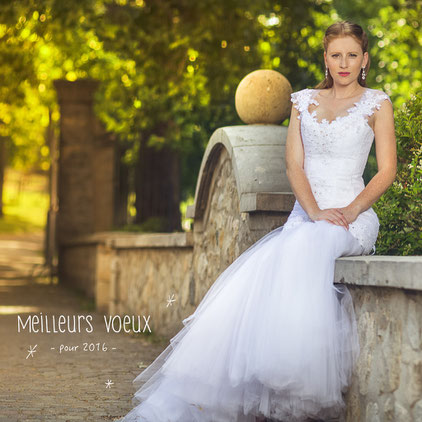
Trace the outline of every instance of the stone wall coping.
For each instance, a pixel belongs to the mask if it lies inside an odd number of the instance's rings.
[[[287,212],[291,212],[296,198],[292,192],[249,192],[241,194],[240,198],[239,209],[240,212],[250,212],[248,213],[264,211]],[[195,218],[195,205],[191,205],[187,207],[186,214],[186,218]]]
[[[352,285],[365,286],[398,288],[422,291],[422,256],[398,256],[376,255],[366,255],[362,256],[355,256],[341,257],[336,260],[334,282]],[[159,233],[100,232],[89,235],[74,237],[61,245],[68,247],[74,247],[101,244],[116,249],[161,248],[181,248],[185,247],[193,248],[193,232]]]
[[[152,248],[193,247],[193,232],[159,233],[139,233],[117,232],[98,232],[90,235],[76,236],[61,244],[66,247],[74,247],[92,245],[102,244],[109,247],[117,249],[130,248],[128,249],[141,248]]]
[[[276,211],[291,212],[296,198],[292,192],[252,192],[250,193],[243,193],[240,198],[239,211],[243,212]]]
[[[398,256],[376,255],[367,255],[363,256],[358,256],[340,257],[336,261],[334,282],[362,286],[387,287],[398,288],[422,291],[422,256]]]

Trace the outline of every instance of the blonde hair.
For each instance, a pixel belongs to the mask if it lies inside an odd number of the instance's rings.
[[[326,30],[323,40],[323,47],[325,52],[327,52],[329,43],[334,39],[347,36],[351,36],[360,44],[363,53],[368,52],[368,39],[367,35],[361,26],[355,23],[348,21],[340,21],[329,26]],[[314,88],[317,89],[327,89],[333,87],[333,80],[329,71],[327,77],[322,81],[317,84]],[[362,87],[367,87],[366,80],[362,79],[362,70],[358,77],[358,82]],[[370,66],[370,59],[368,56],[368,62],[365,68],[365,72],[367,76]]]

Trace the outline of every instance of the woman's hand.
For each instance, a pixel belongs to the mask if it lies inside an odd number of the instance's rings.
[[[312,220],[317,221],[324,220],[329,222],[338,226],[343,226],[347,230],[349,230],[349,223],[355,220],[349,220],[353,217],[349,211],[350,210],[346,210],[347,206],[343,208],[327,208],[324,210],[319,210],[309,216]]]
[[[333,224],[342,226],[349,230],[349,224],[356,220],[359,214],[356,208],[349,206],[337,208],[329,208],[321,210],[316,211],[310,218],[315,221],[325,220]]]
[[[355,206],[352,206],[351,204],[345,207],[338,208],[343,215],[346,219],[348,223],[349,224],[355,221],[359,215],[360,213],[359,209]]]

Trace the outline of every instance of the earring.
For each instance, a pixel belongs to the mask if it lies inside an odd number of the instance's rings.
[[[325,71],[325,78],[328,78],[328,68],[326,68]]]
[[[365,70],[366,69],[362,68],[362,80],[365,80],[366,76]]]

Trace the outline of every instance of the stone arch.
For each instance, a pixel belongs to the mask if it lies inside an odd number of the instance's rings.
[[[194,303],[198,303],[219,274],[245,250],[265,234],[284,223],[294,203],[294,197],[285,173],[284,151],[287,128],[275,125],[249,125],[219,128],[212,134],[201,163],[195,194],[195,203],[188,211],[188,216],[193,217],[194,246],[192,271],[193,275],[192,280],[195,298]]]

